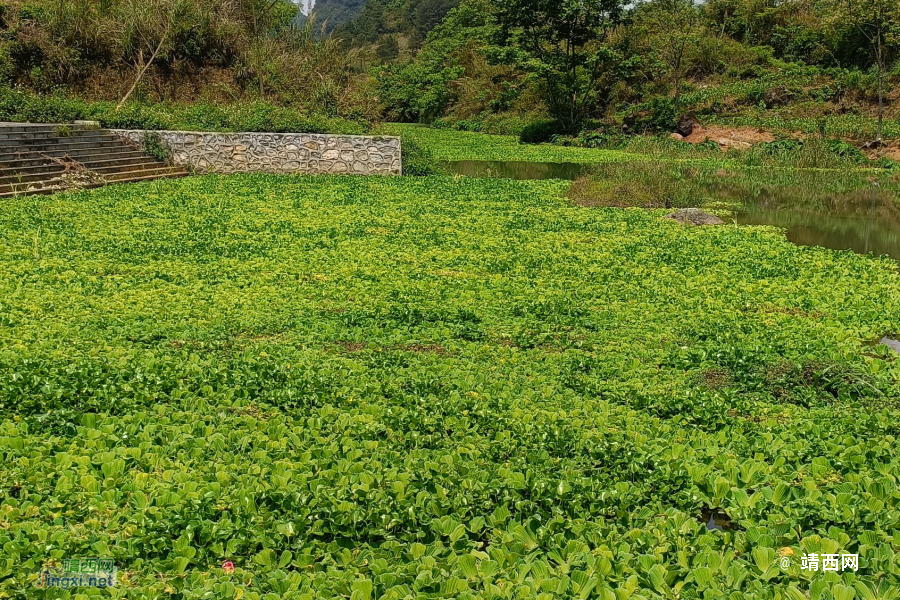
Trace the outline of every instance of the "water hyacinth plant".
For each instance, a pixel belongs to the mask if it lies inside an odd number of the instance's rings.
[[[0,595],[10,598],[83,598],[83,591],[35,590],[36,573],[71,556],[111,556],[119,571],[112,597],[202,599],[600,598],[607,600],[666,598],[890,598],[900,586],[898,459],[900,360],[891,350],[869,343],[900,328],[900,275],[893,260],[794,246],[770,228],[689,228],[661,218],[666,211],[578,207],[565,198],[566,183],[441,177],[377,178],[246,176],[188,178],[49,197],[8,199],[0,215]],[[801,555],[858,554],[858,570],[801,571]]]

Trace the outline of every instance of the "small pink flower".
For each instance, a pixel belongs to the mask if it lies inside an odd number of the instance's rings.
[[[229,560],[225,560],[222,564],[222,569],[227,573],[233,573],[235,568],[233,562]]]

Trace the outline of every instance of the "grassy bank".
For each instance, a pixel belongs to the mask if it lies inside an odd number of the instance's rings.
[[[761,168],[778,170],[815,169],[868,172],[871,177],[897,171],[898,164],[890,160],[870,161],[856,148],[840,142],[812,138],[803,142],[782,140],[754,146],[748,149],[733,149],[723,152],[715,142],[695,145],[657,136],[589,136],[576,139],[561,139],[568,144],[523,144],[516,137],[400,124],[386,124],[378,128],[379,132],[400,135],[428,153],[435,161],[517,161],[598,164],[643,161],[678,163],[708,168]]]
[[[900,327],[900,276],[893,261],[794,246],[773,229],[687,228],[662,219],[662,211],[581,208],[564,199],[566,184],[444,178],[313,178],[238,176],[193,178],[46,198],[12,198],[0,212],[0,373],[0,595],[32,599],[37,570],[72,556],[112,556],[119,568],[119,591],[131,598],[529,598],[807,597],[849,597],[851,587],[862,597],[900,587],[897,565],[900,361],[868,342]],[[800,572],[800,554],[858,552],[857,573]],[[727,514],[725,530],[709,531],[703,524],[706,507]],[[794,556],[786,571],[775,560],[781,554]],[[222,559],[234,560],[234,574],[221,571]]]
[[[521,144],[515,136],[494,135],[391,123],[381,127],[381,131],[402,136],[429,151],[436,161],[460,161],[464,160],[495,161],[567,162],[574,163],[598,163],[640,159],[639,155],[613,150],[556,146],[547,144],[539,145]]]

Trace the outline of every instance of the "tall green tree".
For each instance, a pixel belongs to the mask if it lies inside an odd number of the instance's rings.
[[[668,80],[674,95],[673,100],[676,114],[679,110],[682,84],[685,77],[685,70],[688,65],[688,53],[692,46],[696,46],[703,31],[698,31],[699,13],[693,0],[651,0],[640,7],[639,20],[648,36],[648,42],[652,50],[666,67]]]
[[[549,110],[565,132],[576,133],[589,113],[606,103],[609,91],[615,79],[615,69],[619,56],[610,43],[610,35],[623,20],[627,0],[496,0],[497,47],[493,53],[494,60],[517,66],[539,83]]]
[[[885,73],[900,48],[900,3],[896,0],[839,0],[836,16],[846,24],[852,25],[868,40],[877,76],[878,116],[876,141],[881,142],[883,133]]]

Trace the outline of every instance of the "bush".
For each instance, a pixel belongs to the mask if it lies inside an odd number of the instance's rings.
[[[443,170],[440,164],[429,150],[421,146],[415,141],[405,136],[402,140],[402,161],[403,175],[408,176],[427,176],[442,173]]]
[[[519,137],[520,143],[533,144],[547,143],[556,135],[563,131],[561,124],[556,121],[550,120],[539,120],[531,123],[523,128]]]
[[[666,96],[656,96],[646,103],[633,107],[625,118],[626,124],[635,132],[656,132],[663,131],[670,132],[674,130],[677,120],[677,116],[674,99]]]
[[[110,128],[152,130],[225,131],[240,131],[286,133],[328,133],[358,135],[368,133],[372,126],[367,122],[305,113],[294,108],[277,106],[261,102],[236,105],[218,105],[199,103],[190,105],[130,103],[117,110],[113,102],[88,102],[62,95],[38,96],[15,89],[0,87],[0,121],[65,123],[81,119],[99,121],[103,127]]]
[[[163,142],[159,134],[154,131],[149,131],[144,135],[142,145],[144,152],[148,155],[153,157],[162,162],[168,163],[171,158],[171,153],[169,149]]]

